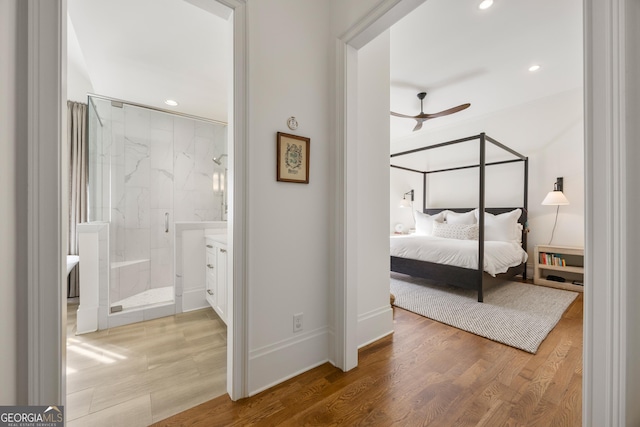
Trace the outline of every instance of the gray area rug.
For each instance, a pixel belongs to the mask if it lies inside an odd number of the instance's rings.
[[[391,292],[395,297],[394,305],[423,316],[495,341],[535,354],[541,343],[555,326],[564,312],[578,295],[574,292],[515,282],[492,279],[484,291],[484,303],[477,303],[477,292],[448,286],[435,285],[430,281],[391,272]]]

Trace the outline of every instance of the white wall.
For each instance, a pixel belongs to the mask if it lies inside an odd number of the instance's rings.
[[[331,0],[331,7],[332,13],[331,18],[332,36],[339,37],[378,5],[385,2],[383,0]]]
[[[67,47],[68,51],[67,72],[67,99],[78,102],[87,103],[87,93],[95,93],[92,83],[86,69],[86,65],[84,59],[71,19],[67,19]]]
[[[309,0],[250,1],[248,10],[249,46],[249,105],[251,117],[248,143],[249,161],[248,261],[249,329],[249,392],[253,393],[281,380],[327,360],[329,260],[328,208],[329,202],[328,171],[329,146],[331,138],[329,103],[330,99],[329,82],[329,8],[327,3]],[[276,134],[278,130],[311,138],[309,184],[276,182]],[[303,331],[293,334],[293,317],[294,313],[303,313]],[[295,116],[300,124],[296,131],[288,130],[286,123],[289,116]]]
[[[389,257],[388,234],[389,213],[386,208],[389,191],[389,165],[388,155],[389,123],[388,116],[390,97],[388,87],[390,76],[389,58],[390,54],[390,32],[388,30],[358,51],[358,157],[357,161],[358,257],[357,265],[358,299],[358,346],[365,345],[393,331],[393,321],[389,298]]]
[[[549,191],[553,190],[553,185],[557,177],[564,177],[564,192],[571,204],[560,208],[557,225],[552,243],[560,245],[584,246],[584,205],[583,104],[582,89],[578,88],[474,119],[459,122],[455,125],[419,132],[416,136],[392,143],[391,153],[477,134],[483,132],[504,144],[529,157],[529,226],[531,231],[528,238],[529,253],[532,254],[534,245],[548,243],[551,236],[556,209],[552,206],[542,206],[541,202]],[[427,192],[427,207],[476,207],[478,194],[477,169],[432,175],[428,177]],[[521,206],[523,177],[521,164],[487,167],[486,206]],[[422,175],[394,169],[391,174],[391,228],[398,222],[410,225],[411,218],[407,210],[396,207],[403,192],[414,188],[419,194],[422,190]],[[456,153],[463,157],[470,151],[477,152],[477,144],[463,143]],[[422,196],[418,194],[415,205],[418,210],[422,208]],[[437,159],[430,166],[437,167]],[[448,155],[446,161],[452,161]],[[437,150],[431,152],[436,156]]]

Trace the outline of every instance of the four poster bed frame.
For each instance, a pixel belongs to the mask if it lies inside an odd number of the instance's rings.
[[[483,133],[472,136],[393,154],[389,157],[393,158],[475,140],[479,140],[479,160],[478,164],[435,170],[423,171],[390,164],[391,167],[423,175],[423,212],[430,215],[436,214],[444,210],[459,212],[466,212],[476,208],[448,208],[426,209],[426,178],[428,174],[449,172],[466,169],[479,168],[479,193],[478,208],[479,212],[478,219],[479,232],[478,245],[478,269],[472,269],[392,256],[390,261],[391,271],[428,279],[467,289],[477,290],[478,296],[478,302],[483,302],[484,256],[484,232],[485,212],[496,215],[521,208],[522,213],[518,221],[523,225],[522,236],[522,247],[526,253],[527,247],[527,227],[526,229],[528,198],[528,158]],[[511,163],[522,162],[524,171],[523,206],[510,208],[485,208],[485,167]],[[516,159],[486,163],[485,159],[487,142],[506,151],[516,157]],[[526,261],[497,276],[507,278],[521,274],[526,280]]]

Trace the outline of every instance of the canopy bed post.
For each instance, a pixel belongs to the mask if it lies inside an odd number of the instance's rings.
[[[524,195],[523,208],[528,215],[528,157],[524,157],[524,189],[523,191]],[[529,225],[525,222],[522,235],[522,246],[526,251],[527,245],[527,238],[528,234],[527,225]],[[527,273],[526,262],[523,271],[523,280],[526,281],[527,279]]]
[[[524,187],[523,192],[524,196],[523,205],[524,209],[528,209],[528,158],[527,156],[524,160]]]
[[[426,186],[427,184],[426,179],[427,175],[426,172],[423,172],[423,213],[426,208]]]
[[[478,216],[478,248],[478,302],[483,302],[483,287],[484,255],[484,237],[485,231],[484,227],[485,217],[485,165],[486,160],[485,156],[486,152],[486,148],[485,133],[480,133],[479,150],[479,193]]]

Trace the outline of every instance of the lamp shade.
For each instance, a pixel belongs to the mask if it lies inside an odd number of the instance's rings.
[[[542,202],[542,205],[569,205],[569,201],[563,193],[562,191],[550,191],[547,195]]]
[[[401,201],[399,206],[403,208],[411,207],[411,201],[409,199],[403,198]]]

